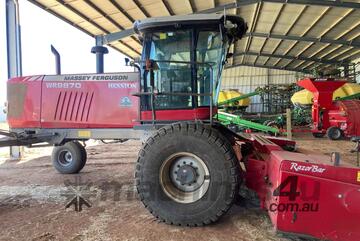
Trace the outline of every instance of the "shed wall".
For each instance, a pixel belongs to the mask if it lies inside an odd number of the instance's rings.
[[[234,89],[239,91],[242,93],[249,93],[254,91],[258,87],[263,87],[267,85],[274,85],[289,84],[294,83],[298,80],[303,76],[301,73],[289,71],[272,69],[243,66],[239,67],[230,68],[223,70],[222,83],[222,90]],[[260,96],[252,96],[251,99],[251,105],[247,108],[246,112],[265,112],[267,111],[261,102]]]

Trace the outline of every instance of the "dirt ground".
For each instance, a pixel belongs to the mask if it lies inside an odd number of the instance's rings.
[[[0,160],[0,240],[31,240],[35,241],[54,240],[105,240],[152,240],[156,241],[167,240],[205,240],[209,241],[226,240],[298,240],[297,238],[284,237],[275,233],[266,213],[255,208],[247,208],[234,205],[228,214],[217,223],[206,227],[196,228],[187,228],[170,226],[159,222],[145,209],[135,195],[133,184],[134,163],[141,144],[137,141],[130,141],[120,144],[100,144],[87,147],[88,157],[88,163],[79,175],[60,175],[53,168],[50,161],[51,148],[36,149],[28,151],[24,159],[20,161],[8,160]],[[340,152],[344,161],[355,162],[356,158],[354,154],[348,153],[353,144],[348,141],[339,141],[335,142],[325,139],[317,140],[307,135],[296,136],[300,149],[307,149],[314,152],[328,154],[334,151]],[[65,208],[66,203],[71,200],[72,190],[68,185],[84,187],[87,200],[91,202],[91,207],[84,206],[81,212],[74,211],[74,207]]]

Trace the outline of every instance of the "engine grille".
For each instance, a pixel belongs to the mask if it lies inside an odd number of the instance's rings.
[[[58,96],[54,116],[54,120],[61,121],[71,121],[84,122],[88,121],[89,116],[93,102],[94,92],[89,92],[67,91],[61,91]]]

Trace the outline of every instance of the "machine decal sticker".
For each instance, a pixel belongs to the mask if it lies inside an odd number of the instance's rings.
[[[131,81],[131,82],[140,80],[139,79],[139,73],[135,72],[131,72],[127,73],[122,73],[102,74],[85,74],[65,75],[49,75],[44,77],[44,81]]]
[[[52,88],[69,89],[80,89],[82,87],[81,83],[67,82],[63,83],[65,82],[49,82],[51,83],[46,83],[46,88]]]
[[[136,84],[134,83],[108,83],[108,88],[111,89],[124,89],[133,88],[137,88]]]
[[[68,75],[70,76],[66,76],[65,75],[64,80],[79,81],[86,80],[84,81],[89,80],[91,79],[91,76],[84,76],[72,75]]]
[[[79,130],[78,133],[78,137],[81,138],[91,138],[91,131],[85,130]]]
[[[317,173],[322,173],[327,169],[323,168],[322,168],[316,165],[307,166],[298,164],[299,163],[291,163],[290,171],[291,170],[295,170],[296,172],[301,171]]]
[[[132,103],[129,97],[125,96],[126,97],[122,97],[120,102],[120,106],[125,107],[131,107],[132,105]]]
[[[360,182],[360,171],[358,171],[357,174],[357,182]]]
[[[94,75],[96,76],[92,76],[92,80],[116,80],[114,81],[123,80],[128,80],[128,75]]]

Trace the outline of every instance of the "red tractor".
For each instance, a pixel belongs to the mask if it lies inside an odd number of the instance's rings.
[[[140,199],[148,210],[158,219],[169,224],[188,226],[202,226],[215,222],[226,213],[238,197],[241,182],[258,195],[262,209],[267,210],[276,229],[283,232],[335,240],[360,240],[358,221],[360,217],[360,168],[340,162],[339,156],[309,155],[295,152],[295,141],[265,136],[234,133],[216,120],[217,109],[215,104],[221,85],[221,73],[229,53],[230,45],[242,38],[247,28],[243,19],[238,16],[215,14],[201,14],[197,15],[177,16],[140,20],[135,23],[134,28],[143,45],[141,61],[131,64],[140,70],[133,73],[85,74],[19,77],[8,80],[8,121],[12,132],[2,132],[8,136],[0,141],[0,145],[22,145],[35,146],[39,143],[45,142],[55,146],[51,161],[60,173],[78,173],[86,164],[86,149],[78,142],[90,139],[115,139],[123,141],[127,139],[141,139],[145,142],[139,152],[135,175],[136,185]]]
[[[312,132],[315,137],[322,137],[326,134],[332,140],[338,140],[344,137],[353,137],[360,136],[360,100],[341,100],[333,101],[333,92],[348,82],[343,80],[327,79],[314,79],[308,78],[299,81],[297,84],[302,87],[313,93],[312,119],[313,121]]]

